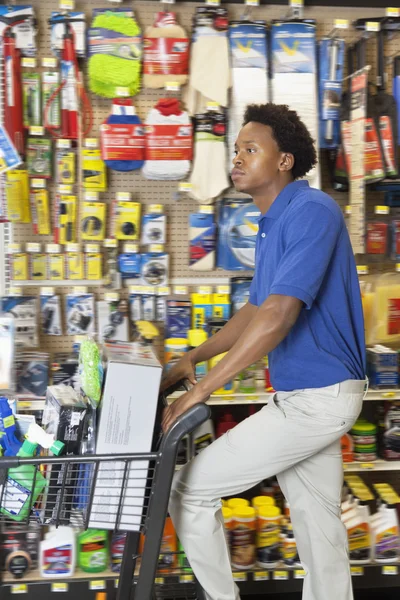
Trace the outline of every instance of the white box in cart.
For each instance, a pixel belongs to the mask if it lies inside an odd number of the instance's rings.
[[[139,345],[120,342],[105,344],[108,356],[108,365],[97,435],[96,454],[147,453],[151,450],[162,369],[152,350]],[[122,530],[139,531],[147,482],[149,462],[145,461],[132,461],[129,465],[127,482],[123,488],[123,475],[124,463],[120,461],[100,463],[89,523],[90,528],[114,529],[117,525]],[[118,508],[121,496],[123,496],[120,519],[117,524]]]

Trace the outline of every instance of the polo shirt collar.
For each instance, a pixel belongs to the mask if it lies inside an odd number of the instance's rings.
[[[276,198],[266,213],[262,214],[259,219],[260,221],[265,218],[277,220],[281,215],[284,211],[292,199],[295,193],[301,188],[309,187],[309,184],[307,180],[297,180],[286,185]]]

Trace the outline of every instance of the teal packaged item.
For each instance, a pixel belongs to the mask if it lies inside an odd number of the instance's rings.
[[[42,474],[38,471],[34,465],[28,464],[23,464],[17,467],[8,469],[7,478],[4,487],[0,512],[10,518],[16,521],[21,521],[27,518],[31,509],[46,486],[46,481]],[[16,456],[23,457],[33,457],[36,451],[37,444],[25,440]]]
[[[93,573],[98,573],[107,569],[109,565],[109,555],[108,532],[105,530],[89,529],[78,535],[78,565],[82,571]]]
[[[344,58],[345,43],[343,39],[328,37],[319,41],[319,102],[320,108],[319,113],[320,117],[319,122],[319,143],[321,148],[330,149],[337,148],[340,142],[340,112],[343,82]]]
[[[254,269],[255,261],[255,252],[256,238],[258,231],[258,220],[261,213],[257,208],[250,200],[244,199],[231,199],[227,198],[222,200],[219,207],[219,230],[217,252],[217,267],[229,270],[245,270]]]
[[[6,397],[0,397],[0,446],[2,447],[4,456],[16,456],[22,445],[22,443],[18,439],[16,435],[16,428],[14,416],[12,410]]]

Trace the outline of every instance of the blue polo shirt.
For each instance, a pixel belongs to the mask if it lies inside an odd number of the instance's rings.
[[[351,243],[341,210],[332,198],[319,190],[309,187],[308,181],[291,182],[281,192],[266,213],[260,217],[256,246],[255,272],[251,286],[249,301],[258,307],[272,294],[296,297],[304,303],[298,319],[288,335],[269,356],[271,382],[276,390],[282,391],[329,386],[350,379],[365,379],[365,347],[363,315],[359,283]]]

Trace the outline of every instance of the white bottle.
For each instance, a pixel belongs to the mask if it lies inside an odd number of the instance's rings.
[[[376,520],[374,530],[374,543],[375,561],[379,563],[390,563],[398,561],[400,552],[399,543],[399,526],[395,504],[385,504],[380,508],[381,514],[381,518]]]
[[[345,525],[348,533],[350,564],[366,564],[370,563],[372,554],[370,522],[370,514],[368,504],[362,501],[361,502],[356,511],[356,516],[345,521]]]
[[[74,572],[76,560],[76,541],[75,534],[72,528],[68,527],[60,527],[57,529],[51,526],[49,532],[45,535],[45,539],[40,543],[39,560],[41,577],[54,579],[72,576]]]

